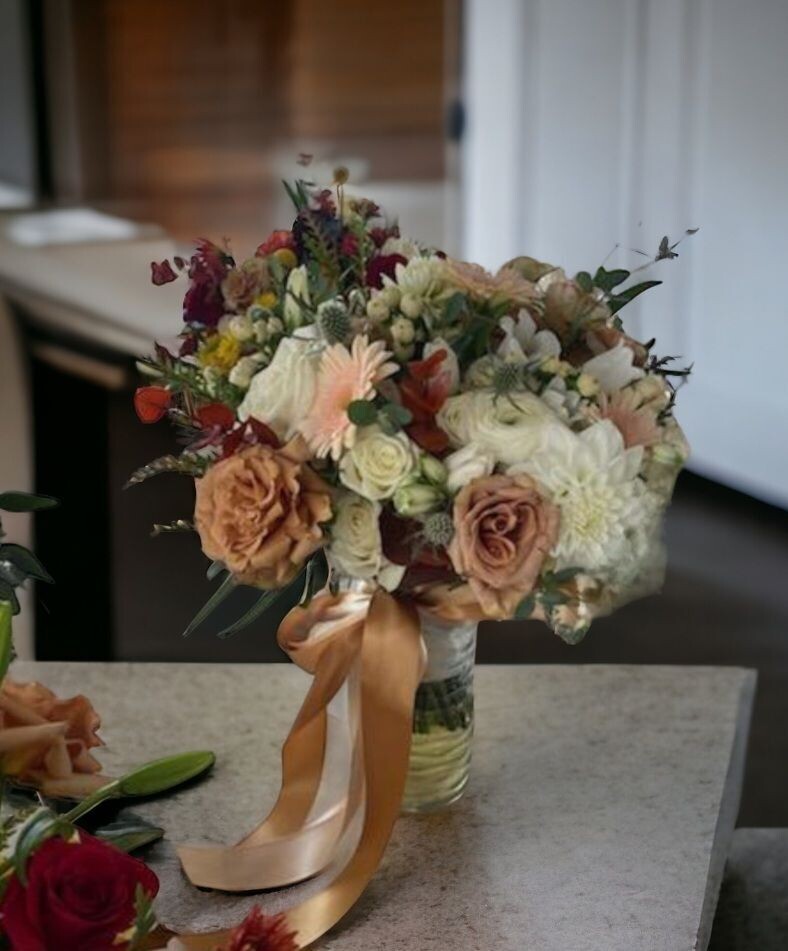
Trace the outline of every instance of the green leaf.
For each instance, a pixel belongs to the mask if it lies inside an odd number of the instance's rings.
[[[20,545],[11,543],[0,545],[0,561],[8,560],[27,576],[48,583],[54,583],[53,579],[35,555]]]
[[[595,273],[593,280],[594,285],[602,290],[606,293],[610,293],[612,289],[627,280],[630,275],[630,271],[623,269],[608,270],[600,266]]]
[[[20,605],[13,586],[7,582],[0,580],[0,603],[5,602],[9,603],[11,608],[12,614],[15,616],[20,613]]]
[[[164,830],[138,817],[128,814],[103,827],[96,830],[95,835],[103,841],[108,843],[123,851],[128,853],[144,847],[164,837]]]
[[[210,769],[215,764],[215,755],[208,751],[192,751],[163,758],[144,765],[115,781],[117,788],[116,797],[134,797],[155,795],[169,790],[191,780]]]
[[[156,920],[153,908],[153,896],[144,890],[143,886],[138,883],[135,890],[135,900],[134,905],[135,919],[130,929],[131,933],[128,937],[127,951],[141,951],[144,940],[156,928]]]
[[[454,323],[458,320],[465,308],[467,303],[467,298],[465,294],[461,292],[457,292],[450,297],[446,303],[443,315],[443,321],[448,324]]]
[[[364,400],[354,400],[349,405],[347,409],[347,414],[350,422],[358,426],[366,426],[374,424],[377,420],[378,415],[378,411],[375,405],[372,401]]]
[[[187,637],[233,592],[236,586],[235,578],[232,574],[228,574],[223,580],[208,600],[197,613],[184,631],[182,636]]]
[[[576,274],[575,281],[581,288],[584,292],[592,292],[594,285],[594,283],[590,273],[586,271],[581,271]]]
[[[69,829],[69,824],[46,807],[41,807],[31,814],[21,827],[15,839],[11,863],[21,884],[25,886],[27,882],[26,869],[28,860],[35,850],[47,840]]]
[[[410,424],[413,420],[413,416],[412,412],[400,403],[392,402],[387,402],[379,412],[387,419],[398,429],[400,429]]]
[[[0,509],[16,513],[41,511],[59,506],[58,500],[48,496],[15,491],[0,493]]]
[[[546,576],[545,580],[548,585],[560,585],[570,581],[578,574],[583,572],[583,568],[579,567],[568,567],[558,571],[550,573]]]
[[[261,616],[296,582],[300,582],[305,572],[301,572],[294,581],[284,588],[270,590],[263,592],[257,601],[237,620],[217,633],[217,637],[224,639],[247,627]]]
[[[515,609],[514,617],[518,619],[527,619],[532,615],[536,602],[535,597],[532,593],[522,600]]]
[[[11,624],[12,612],[12,608],[10,603],[6,601],[0,601],[0,682],[5,676],[13,656],[12,622]]]
[[[224,564],[219,561],[213,561],[207,570],[206,576],[209,581],[213,580],[224,571],[227,570]]]
[[[663,281],[655,280],[650,280],[631,286],[611,297],[608,303],[611,313],[615,314],[627,304],[646,291],[661,284]]]

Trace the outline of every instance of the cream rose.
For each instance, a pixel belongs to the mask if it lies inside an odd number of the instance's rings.
[[[326,554],[333,569],[349,577],[361,579],[376,579],[380,585],[388,590],[394,590],[401,581],[405,568],[391,563],[383,554],[379,520],[381,509],[380,503],[362,497],[351,491],[341,495],[335,505],[336,516],[330,528],[331,542]]]
[[[450,492],[456,493],[472,480],[492,474],[495,464],[495,456],[488,450],[484,449],[475,443],[470,443],[446,457],[444,463],[448,471],[447,486]]]
[[[314,342],[307,334],[311,327],[299,331],[299,336],[283,338],[278,346],[271,363],[253,377],[246,395],[238,409],[239,420],[243,421],[252,417],[270,426],[284,442],[296,435],[300,423],[312,407],[315,395],[320,356]]]
[[[552,410],[537,396],[528,392],[519,392],[497,398],[490,389],[463,393],[448,399],[437,415],[437,423],[447,434],[455,448],[474,443],[492,454],[498,462],[509,465],[525,460],[540,448],[551,428],[564,425]]]
[[[340,480],[351,490],[370,500],[383,500],[391,497],[402,482],[412,473],[418,462],[418,451],[407,435],[401,432],[393,435],[386,434],[377,425],[360,428],[354,445],[342,458],[339,468]]]
[[[287,280],[285,298],[283,304],[283,315],[286,328],[290,332],[306,323],[303,311],[302,304],[311,304],[308,276],[305,264],[292,269]]]

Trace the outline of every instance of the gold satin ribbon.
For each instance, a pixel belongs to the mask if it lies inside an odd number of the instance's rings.
[[[312,684],[282,749],[282,788],[272,811],[260,826],[233,847],[183,847],[177,850],[185,872],[194,885],[227,891],[251,891],[294,884],[338,864],[336,874],[325,888],[285,913],[303,949],[335,925],[355,903],[378,867],[400,809],[409,760],[414,696],[425,665],[417,611],[378,588],[334,595],[323,591],[307,608],[294,608],[281,623],[277,639],[294,662],[313,675]],[[344,686],[347,692],[347,720],[345,734],[351,766],[343,789],[321,804],[320,793],[325,783],[329,748],[328,705]],[[203,935],[181,936],[170,945],[195,951],[216,948],[228,939],[230,931]],[[363,823],[357,843],[346,862],[336,856],[339,845],[363,813]]]

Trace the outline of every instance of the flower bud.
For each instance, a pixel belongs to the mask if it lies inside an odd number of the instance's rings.
[[[414,319],[420,316],[422,309],[422,302],[420,298],[407,292],[402,295],[400,302],[400,308],[407,317]]]
[[[444,486],[448,475],[448,471],[445,465],[435,457],[428,454],[422,454],[420,461],[420,468],[423,475],[426,480],[433,485],[438,486]]]
[[[444,495],[437,487],[421,483],[415,483],[400,487],[394,494],[393,500],[396,511],[402,516],[411,517],[425,514],[439,507],[443,503]]]
[[[253,320],[249,314],[233,316],[229,322],[228,330],[236,339],[242,342],[250,340],[254,335],[254,327]]]
[[[381,294],[379,294],[369,300],[366,306],[366,313],[369,319],[374,323],[382,323],[389,317],[390,311],[389,307]]]
[[[415,335],[415,330],[411,321],[401,316],[392,321],[391,332],[394,342],[403,346],[406,346],[413,342]]]
[[[581,373],[577,379],[576,386],[579,393],[584,397],[591,397],[599,393],[600,387],[596,378],[587,373]]]

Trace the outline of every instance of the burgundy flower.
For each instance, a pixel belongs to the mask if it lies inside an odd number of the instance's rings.
[[[216,326],[224,312],[224,302],[221,290],[221,284],[233,263],[232,258],[214,243],[201,239],[195,252],[191,258],[188,272],[191,284],[184,298],[184,320],[190,323],[197,323],[210,327]]]
[[[259,908],[255,907],[232,933],[229,942],[220,951],[298,951],[296,940],[296,932],[288,930],[285,914],[269,916],[263,914]]]
[[[372,258],[368,263],[365,278],[367,286],[379,289],[383,287],[383,277],[386,276],[393,279],[395,275],[396,264],[407,264],[407,260],[402,254],[391,254],[389,255],[378,255]]]
[[[161,262],[151,262],[151,280],[154,285],[159,286],[169,283],[177,279],[178,275],[173,269],[168,259]]]
[[[347,257],[354,257],[358,254],[359,246],[359,242],[357,236],[350,232],[345,232],[340,243],[340,252]]]
[[[78,841],[66,841],[59,837],[50,839],[37,849],[27,866],[27,884],[23,885],[16,876],[10,880],[0,905],[1,926],[14,951],[104,951],[127,948],[127,942],[116,943],[117,937],[133,925],[135,918],[135,894],[138,884],[149,896],[155,896],[159,886],[157,877],[145,864],[80,830]]]
[[[373,227],[369,232],[370,237],[377,248],[382,247],[389,238],[396,238],[400,237],[400,231],[398,225],[393,225],[388,227],[380,226]]]

